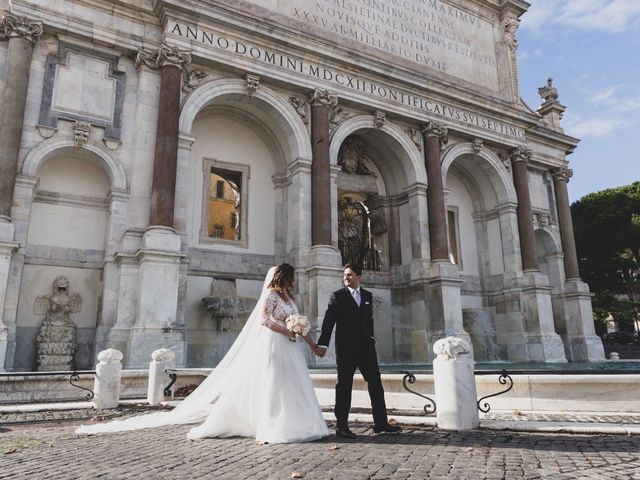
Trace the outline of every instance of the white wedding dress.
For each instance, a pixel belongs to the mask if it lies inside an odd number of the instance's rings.
[[[271,268],[266,278],[261,297],[233,346],[216,368],[199,387],[172,411],[134,417],[124,420],[79,427],[75,433],[88,434],[130,430],[176,424],[202,423],[188,432],[188,439],[237,436],[255,437],[259,442],[276,443],[309,441],[325,437],[329,433],[310,379],[302,349],[304,342],[292,342],[284,335],[272,331],[264,325],[273,322],[283,325],[286,317],[298,311],[295,303],[282,300],[276,293],[267,289],[275,269]]]

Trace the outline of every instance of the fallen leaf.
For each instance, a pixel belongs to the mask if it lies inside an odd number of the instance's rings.
[[[340,446],[336,444],[335,444],[331,446],[330,445],[329,450],[336,450],[340,449]]]
[[[300,472],[295,471],[291,473],[291,478],[304,478],[305,476],[304,474]]]
[[[17,448],[12,448],[4,452],[5,454],[9,454],[16,453],[17,452]]]

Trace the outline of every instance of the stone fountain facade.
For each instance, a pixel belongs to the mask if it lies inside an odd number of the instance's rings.
[[[63,366],[94,367],[95,353],[111,347],[123,353],[123,368],[146,367],[153,351],[167,347],[176,353],[176,366],[213,366],[236,337],[270,267],[285,260],[295,266],[297,304],[316,326],[321,322],[330,293],[341,285],[341,264],[353,254],[367,261],[363,285],[374,293],[377,348],[381,363],[431,362],[434,342],[449,335],[494,348],[478,353],[483,358],[525,362],[595,361],[604,359],[601,339],[594,334],[589,288],[580,280],[568,201],[569,158],[579,142],[563,132],[561,94],[550,79],[540,78],[541,106],[530,108],[520,98],[517,64],[519,18],[529,6],[521,0],[407,0],[367,18],[366,10],[348,11],[348,2],[328,2],[239,0],[184,2],[180,0],[118,0],[116,10],[87,0],[0,1],[0,370],[28,370]],[[62,275],[82,299],[81,310],[68,298],[69,311],[54,311],[50,300],[36,300]],[[54,362],[45,345],[70,345]],[[216,290],[218,282],[231,282],[228,294]]]

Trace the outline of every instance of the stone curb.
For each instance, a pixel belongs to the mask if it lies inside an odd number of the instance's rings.
[[[486,419],[480,421],[479,428],[487,430],[556,433],[596,434],[633,435],[640,435],[640,424],[626,423],[604,423],[577,421],[547,421],[525,420],[498,420]],[[0,423],[2,423],[2,414],[10,415],[15,414],[62,411],[93,410],[92,402],[69,402],[67,403],[35,404],[26,404],[7,406],[0,406]],[[394,420],[400,424],[408,426],[437,428],[437,422],[436,417],[397,415],[390,414],[389,418]],[[350,421],[364,425],[373,423],[372,415],[367,413],[350,413]],[[125,400],[120,402],[121,407],[136,406],[145,403],[143,399],[137,400]],[[44,418],[21,422],[9,422],[13,425],[42,422],[48,421]],[[326,410],[323,415],[326,420],[331,422],[335,420],[333,413]],[[57,421],[72,420],[79,419],[71,416],[67,418],[56,418]],[[570,417],[572,412],[553,412],[557,414],[565,414]],[[179,402],[172,401],[163,403],[173,405]],[[629,414],[628,417],[637,418],[637,414]],[[100,411],[94,410],[98,416]],[[620,416],[628,416],[622,412]]]

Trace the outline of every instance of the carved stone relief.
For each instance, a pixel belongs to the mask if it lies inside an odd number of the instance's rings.
[[[260,77],[250,74],[246,74],[244,77],[246,81],[246,92],[247,96],[252,97],[256,92],[260,82]]]
[[[289,103],[293,106],[297,113],[305,124],[308,122],[307,102],[299,97],[295,96],[288,96]]]
[[[36,298],[34,305],[34,314],[45,317],[41,325],[39,333],[36,339],[37,357],[37,371],[53,371],[60,370],[65,371],[73,369],[74,354],[76,350],[75,335],[75,325],[71,319],[69,314],[80,312],[83,303],[79,294],[69,295],[70,281],[65,277],[59,276],[54,280],[52,295],[41,295]]]
[[[196,90],[196,89],[209,74],[203,70],[199,69],[189,69],[185,68],[183,76],[184,82],[182,89],[183,93],[191,93]]]

